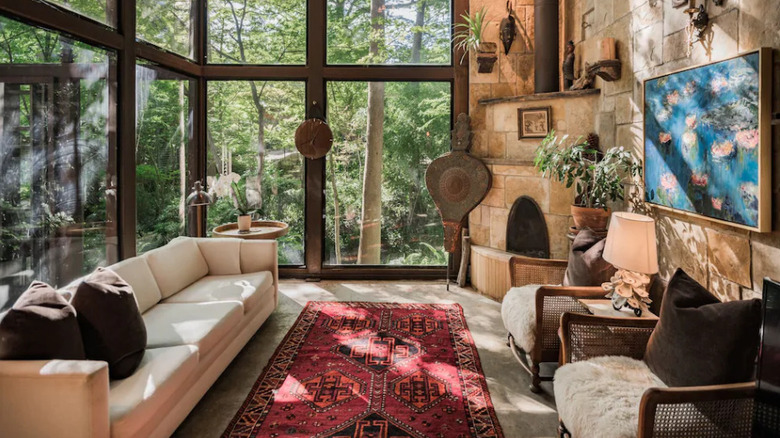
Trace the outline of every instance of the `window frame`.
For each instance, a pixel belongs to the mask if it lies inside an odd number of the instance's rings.
[[[305,65],[237,65],[207,63],[207,0],[193,0],[196,4],[194,61],[137,39],[136,34],[136,0],[121,0],[117,11],[116,28],[111,27],[57,6],[32,0],[0,4],[0,14],[37,26],[60,32],[89,44],[116,51],[118,57],[117,124],[117,148],[119,199],[119,259],[136,256],[135,102],[135,70],[137,57],[196,80],[194,110],[195,150],[188,166],[192,180],[205,180],[206,170],[207,82],[214,80],[282,80],[306,82],[306,117],[312,117],[312,104],[317,103],[327,111],[326,83],[330,81],[374,81],[393,82],[434,81],[451,83],[451,125],[459,113],[467,113],[469,96],[468,57],[460,64],[462,52],[456,51],[451,54],[450,65],[332,65],[327,63],[327,0],[306,0],[307,40]],[[325,266],[325,194],[326,158],[305,161],[305,235],[304,265],[279,269],[283,277],[312,279],[443,279],[446,271],[444,267],[404,266]],[[469,12],[468,0],[451,0],[451,24],[464,22],[462,15]],[[205,225],[205,215],[199,219]]]

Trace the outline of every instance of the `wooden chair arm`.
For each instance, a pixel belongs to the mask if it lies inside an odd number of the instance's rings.
[[[649,338],[657,323],[658,318],[606,317],[566,312],[560,318],[561,336],[561,346],[560,365],[588,359],[594,357],[611,355],[626,356],[638,359],[642,359]]]
[[[708,437],[712,436],[751,437],[753,414],[753,402],[755,394],[755,382],[744,383],[704,386],[664,388],[649,388],[643,395],[640,403],[638,437],[643,438],[658,436]]]
[[[568,261],[560,259],[545,259],[535,258],[517,255],[513,255],[510,259],[510,274],[512,287],[518,287],[530,284],[552,284],[550,285],[562,284]]]

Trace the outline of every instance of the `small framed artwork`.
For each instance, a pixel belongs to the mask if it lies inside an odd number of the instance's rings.
[[[550,130],[551,111],[551,107],[538,108],[518,109],[518,139],[529,138],[542,138],[546,137]]]
[[[771,231],[771,112],[772,51],[766,47],[727,59],[666,74],[645,80],[644,85],[644,166],[645,200],[655,207],[674,210],[706,218],[712,221],[760,232]]]

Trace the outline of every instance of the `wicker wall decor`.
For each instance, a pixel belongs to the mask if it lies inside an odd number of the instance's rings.
[[[491,182],[490,172],[483,162],[467,153],[471,142],[470,119],[467,114],[461,112],[458,116],[452,135],[452,150],[432,161],[426,172],[426,185],[441,215],[444,227],[444,245],[446,251],[452,252],[456,250],[464,220],[472,209],[478,206],[490,188]]]

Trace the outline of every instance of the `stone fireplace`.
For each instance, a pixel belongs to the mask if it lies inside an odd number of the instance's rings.
[[[538,204],[544,216],[547,226],[551,258],[564,258],[568,256],[569,241],[566,236],[571,222],[570,207],[574,197],[574,190],[543,177],[533,165],[534,153],[542,139],[518,139],[517,109],[524,108],[551,107],[551,126],[558,135],[568,135],[574,140],[595,130],[599,90],[588,90],[581,93],[554,93],[498,98],[483,97],[473,102],[475,111],[484,114],[485,125],[476,126],[472,153],[486,163],[492,175],[492,187],[484,200],[469,216],[469,226],[472,243],[503,251],[507,250],[506,241],[507,220],[513,204],[520,196],[529,196]],[[602,147],[612,146],[613,139],[602,138]],[[473,84],[471,94],[478,94],[479,84]]]

